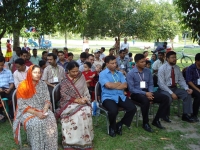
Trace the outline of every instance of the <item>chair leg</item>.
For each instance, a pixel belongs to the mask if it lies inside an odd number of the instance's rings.
[[[178,117],[180,117],[180,99],[178,99]]]
[[[137,110],[136,113],[136,127],[138,127],[138,122],[139,110]]]

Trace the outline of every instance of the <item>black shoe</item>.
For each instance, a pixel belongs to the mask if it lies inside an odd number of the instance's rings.
[[[116,133],[120,135],[122,135],[122,124],[121,123],[117,123],[116,128],[117,128]]]
[[[153,125],[160,129],[164,129],[166,128],[162,126],[160,122],[161,121],[153,121],[152,124]]]
[[[115,137],[116,135],[115,130],[110,127],[109,128],[109,134],[111,137]]]
[[[195,122],[199,122],[199,120],[197,116],[192,116],[192,118],[194,121]]]
[[[161,119],[164,120],[166,122],[171,123],[171,119],[170,121],[169,116],[167,116]]]
[[[149,132],[153,132],[153,130],[149,124],[148,123],[143,125],[144,130],[148,131]]]
[[[195,122],[193,118],[190,116],[186,114],[183,114],[182,116],[182,120],[185,121],[189,122],[190,123],[194,123]]]

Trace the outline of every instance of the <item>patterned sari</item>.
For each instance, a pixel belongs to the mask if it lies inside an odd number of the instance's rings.
[[[62,130],[62,142],[64,149],[64,150],[79,149],[91,150],[92,148],[92,143],[94,135],[93,134],[93,130],[91,110],[91,105],[87,104],[82,105],[74,102],[75,98],[87,97],[90,101],[90,96],[86,83],[84,76],[80,73],[75,81],[70,79],[68,76],[61,82],[60,87],[61,88],[60,93],[61,93],[60,106],[57,110],[56,113],[56,118],[60,117],[61,118]]]
[[[46,118],[42,119],[41,119],[34,115],[28,112],[26,112],[30,109],[34,109],[35,111],[42,112],[44,107],[45,103],[50,103],[50,98],[48,90],[46,83],[40,80],[35,87],[32,83],[32,66],[31,66],[28,71],[27,75],[27,79],[21,82],[18,87],[17,92],[17,106],[15,114],[14,122],[13,123],[13,127],[15,138],[15,142],[18,143],[19,141],[20,128],[20,124],[22,124],[27,134],[27,138],[32,150],[57,150],[58,148],[58,144],[57,139],[58,135],[57,130],[57,125],[56,120],[52,111],[48,110],[48,114]]]

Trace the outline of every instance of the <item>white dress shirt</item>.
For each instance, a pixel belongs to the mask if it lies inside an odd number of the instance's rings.
[[[127,48],[129,52],[129,43],[121,43],[120,49],[122,49]]]
[[[159,60],[159,59],[157,60],[153,63],[152,68],[154,70],[159,70],[159,69],[162,65],[166,63],[165,59],[163,63],[161,63],[163,62]]]

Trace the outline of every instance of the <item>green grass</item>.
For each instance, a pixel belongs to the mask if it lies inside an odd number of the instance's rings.
[[[176,117],[177,107],[176,101],[171,108],[171,119],[174,121],[170,124],[162,122],[162,124],[168,129],[164,130],[160,130],[154,127],[153,128],[155,132],[153,133],[149,133],[143,130],[141,126],[142,126],[142,117],[140,116],[139,125],[138,129],[135,124],[135,117],[132,123],[130,131],[127,127],[123,127],[123,136],[118,136],[114,138],[109,137],[106,132],[106,125],[105,118],[99,117],[98,125],[94,124],[94,133],[95,135],[93,144],[95,150],[153,150],[172,149],[174,148],[180,150],[187,150],[191,149],[190,144],[196,145],[200,145],[199,140],[200,136],[200,132],[199,123],[193,124],[182,122],[180,118]],[[0,123],[0,150],[16,150],[20,147],[14,143],[13,135],[12,130],[8,121],[4,123]],[[194,61],[194,55],[198,52],[200,52],[200,49],[185,49],[185,53],[191,56]],[[78,59],[82,49],[70,49],[69,51],[73,52],[75,55],[74,59]],[[25,132],[22,129],[22,135],[23,147],[27,147],[26,136]],[[137,53],[143,53],[139,48],[130,48],[133,55]],[[59,149],[62,149],[61,142],[61,137],[60,124],[59,126]],[[193,137],[187,138],[187,136],[193,133],[194,131],[198,136],[198,138]],[[42,50],[39,50],[37,54],[41,56]],[[183,48],[176,48],[175,51],[179,51]],[[182,69],[179,59],[177,63]],[[122,117],[123,113],[119,113],[119,117]],[[178,129],[186,129],[186,131],[182,131]],[[150,116],[150,123],[152,120],[152,116]],[[174,126],[179,126],[177,127],[174,130]],[[161,139],[166,137],[166,140]],[[149,57],[149,59],[151,55],[151,51]],[[157,107],[153,108],[157,110]],[[108,52],[105,53],[108,54]],[[182,108],[181,111],[182,113]]]

